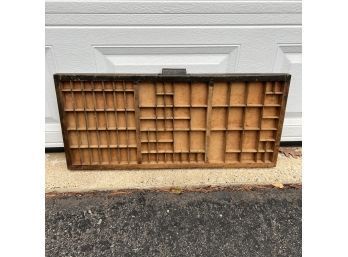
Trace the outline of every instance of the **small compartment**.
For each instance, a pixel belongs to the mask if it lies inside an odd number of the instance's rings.
[[[97,164],[101,164],[101,162],[100,149],[96,148],[92,148],[90,151],[91,155],[92,164],[99,165]]]
[[[107,128],[106,115],[104,112],[98,112],[96,113],[97,121],[96,119],[97,125],[97,127],[100,129],[105,129]]]
[[[164,163],[165,161],[165,154],[164,153],[161,153],[157,154],[157,161],[160,163]]]
[[[72,94],[69,92],[63,92],[64,102],[63,101],[65,111],[66,110],[70,110],[74,109],[74,105],[75,105],[74,103]]]
[[[235,163],[239,162],[239,153],[226,153],[225,160],[228,163]]]
[[[281,82],[275,82],[275,87],[274,88],[276,93],[280,93],[283,92],[283,83]]]
[[[274,91],[274,82],[266,82],[266,93],[273,93]]]
[[[204,83],[200,83],[197,82],[193,83],[192,84],[191,88],[192,88],[191,92],[192,100],[192,106],[206,106],[208,103],[208,85]]]
[[[140,111],[140,118],[148,118],[155,119],[156,117],[156,109],[154,108],[141,108]],[[157,108],[157,113],[159,113],[159,111]]]
[[[243,126],[243,116],[244,108],[233,107],[235,108],[229,108],[228,123],[228,128],[231,129],[242,128]]]
[[[190,108],[175,108],[175,113],[174,117],[177,118],[189,118],[190,120]]]
[[[222,107],[214,107],[216,108],[212,108],[211,121],[211,128],[212,130],[217,129],[226,129],[226,113],[227,109]]]
[[[158,132],[157,133],[157,137],[158,141],[168,141],[172,142],[173,138],[173,136],[172,132],[162,131]]]
[[[257,83],[249,83],[249,92],[247,102],[248,105],[260,105],[264,103],[262,101],[264,93],[264,88],[263,83],[259,82]]]
[[[156,116],[159,118],[171,118],[173,117],[173,113],[172,108],[163,108],[157,107],[155,111],[155,115],[156,113],[157,111],[157,115]]]
[[[231,151],[240,150],[241,134],[243,133],[240,131],[229,131],[227,132],[226,145],[227,151]]]
[[[173,96],[171,95],[158,95],[156,96],[157,106],[173,106]]]
[[[127,91],[126,94],[126,109],[133,110],[135,105],[134,102],[134,93],[130,91]]]
[[[129,149],[125,148],[120,148],[120,161],[126,163],[128,163],[129,157]]]
[[[113,84],[111,81],[105,81],[103,82],[104,84],[104,90],[107,91],[113,91],[113,87],[114,89]]]
[[[251,163],[255,162],[255,153],[248,153],[245,152],[241,153],[241,161],[247,163]]]
[[[177,152],[183,152],[181,151],[187,152],[189,149],[189,133],[187,132],[178,131],[174,132],[174,151]]]
[[[184,162],[188,162],[188,154],[184,152],[178,152],[174,154],[174,162],[182,163]]]
[[[117,125],[116,118],[117,114],[115,112],[111,111],[110,112],[106,112],[107,120],[106,119],[108,129],[115,129]]]
[[[90,149],[80,149],[80,150],[82,165],[90,165],[91,163],[91,154]]]
[[[212,131],[210,135],[209,145],[209,149],[208,156],[209,162],[214,163],[220,163],[224,162],[225,148],[225,132],[223,131]]]
[[[115,147],[117,146],[118,142],[118,132],[114,130],[112,131],[108,131],[109,139],[110,146]]]
[[[81,159],[80,150],[78,149],[70,149],[72,164],[75,165],[81,165]]]
[[[97,110],[105,110],[106,108],[106,104],[104,92],[94,92],[94,100],[95,106]]]
[[[198,153],[196,154],[197,158],[197,161],[200,162],[205,162],[205,154],[203,153]]]
[[[89,143],[88,132],[84,131],[78,131],[77,136],[79,143],[80,146],[83,147],[88,147],[89,145]]]
[[[115,98],[117,97],[114,97],[114,93],[112,92],[104,92],[105,102],[105,108],[109,110],[113,110],[117,109],[115,107],[116,104],[115,103]]]
[[[266,141],[265,148],[266,146],[266,151],[269,152],[273,151],[274,147],[274,142],[272,141],[268,141],[267,143]]]
[[[86,112],[85,114],[86,124],[88,129],[96,129],[97,127],[96,117],[96,113],[92,112]]]
[[[125,109],[127,105],[126,100],[127,100],[126,95],[124,92],[119,92],[118,90],[115,94],[115,100],[117,105],[117,109],[120,110],[121,110]]]
[[[191,108],[191,128],[194,129],[204,129],[206,126],[206,109],[204,108]]]
[[[75,113],[71,112],[67,112],[65,115],[65,119],[67,128],[69,130],[74,130],[78,129],[77,125],[77,121],[75,117]]]
[[[109,145],[109,136],[107,131],[99,131],[99,145],[102,147],[108,147]]]
[[[102,148],[101,150],[100,148],[100,153],[102,161],[102,164],[109,164],[111,160],[111,156],[110,149],[106,148]]]
[[[80,142],[79,138],[78,133],[77,131],[69,131],[68,134],[68,138],[70,147],[73,147],[74,148],[78,146],[79,144],[80,146]]]
[[[144,82],[139,85],[138,84],[139,90],[139,106],[155,106],[156,102],[155,86],[153,84],[145,82]]]
[[[264,161],[267,163],[271,163],[273,158],[273,153],[267,152],[265,153],[264,154]]]
[[[166,151],[164,152],[172,151],[173,149],[173,144],[171,143],[159,142],[157,143],[158,151],[161,152]]]
[[[205,132],[203,131],[192,131],[191,134],[190,143],[191,147],[191,151],[195,151],[204,150],[205,146]]]
[[[243,145],[242,147],[243,151],[248,151],[257,150],[257,136],[258,132],[256,131],[246,131],[244,132],[243,141]]]
[[[75,108],[75,110],[80,110],[84,109],[85,106],[83,94],[80,92],[73,92],[73,108]]]
[[[88,131],[86,137],[88,136],[88,139],[90,147],[95,147],[99,146],[99,136],[98,131]]]
[[[156,124],[155,120],[141,120],[140,125],[140,129],[143,131],[151,130],[155,130],[156,128]],[[158,124],[157,125],[158,127]]]
[[[262,129],[277,129],[278,125],[278,119],[263,119],[262,122]]]
[[[174,163],[173,162],[173,154],[171,153],[165,153],[164,156],[164,162]]]
[[[64,91],[72,89],[72,82],[70,81],[60,81],[59,84],[60,89],[63,91]]]
[[[263,162],[263,159],[264,153],[260,152],[259,151],[256,155],[256,161],[259,162]]]
[[[258,129],[260,128],[261,110],[260,108],[246,108],[245,119],[245,128],[251,128]]]
[[[125,114],[127,118],[127,125],[125,125],[129,128],[135,128],[136,124],[135,119],[135,113],[133,112],[128,112]]]
[[[84,105],[85,109],[90,110],[94,110],[95,108],[95,103],[93,95],[93,93],[88,91],[86,92],[84,92],[85,98]]]
[[[178,119],[174,121],[174,129],[179,129],[179,130],[183,129],[184,130],[188,130],[190,126],[190,120],[188,120]]]
[[[175,106],[186,106],[190,105],[190,91],[189,84],[187,83],[175,83],[175,87],[174,102]]]
[[[190,162],[198,162],[197,158],[197,154],[195,153],[191,153],[188,155],[189,161]]]
[[[234,82],[233,84],[232,82],[231,93],[231,105],[237,105],[246,104],[245,99],[246,88],[245,83],[239,82]]]
[[[165,119],[161,120],[162,123],[164,128],[170,130],[174,129],[173,128],[173,120],[171,119]]]
[[[214,86],[212,100],[212,106],[227,106],[228,104],[228,83],[222,82],[218,83],[215,83]]]
[[[281,110],[277,107],[264,107],[263,115],[264,119],[266,116],[267,118],[270,117],[279,117],[279,110]]]
[[[92,88],[96,91],[101,91],[104,87],[102,81],[93,81],[92,84]]]
[[[265,101],[265,105],[279,105],[281,102],[281,97],[283,96],[279,95],[273,94],[271,95],[266,95]]]
[[[263,140],[274,140],[275,138],[275,134],[273,130],[265,130],[261,131],[260,139]]]

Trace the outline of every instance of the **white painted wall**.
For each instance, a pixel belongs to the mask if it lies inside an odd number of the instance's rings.
[[[292,77],[283,133],[282,141],[301,141],[301,68],[302,64],[301,27],[301,1],[292,0],[284,1],[277,0],[255,1],[240,0],[210,1],[181,0],[169,1],[159,0],[155,1],[143,0],[139,1],[123,0],[60,0],[46,1],[46,147],[54,147],[63,146],[53,80],[53,74],[57,72],[69,72],[84,73],[88,72],[119,73],[160,73],[163,67],[186,68],[188,73],[265,72],[289,72]]]

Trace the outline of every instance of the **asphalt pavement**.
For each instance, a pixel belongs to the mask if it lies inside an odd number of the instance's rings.
[[[46,197],[46,257],[77,257],[88,256],[92,257],[107,256],[144,256],[148,257],[205,256],[210,257],[219,256],[256,257],[301,256],[302,246],[301,220],[302,210],[301,189],[263,189],[259,190],[225,190],[214,192],[189,192],[178,194],[163,192],[135,192],[124,195],[114,195],[106,192],[102,193]]]

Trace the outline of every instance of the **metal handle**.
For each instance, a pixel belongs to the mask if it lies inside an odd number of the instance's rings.
[[[161,75],[186,75],[187,73],[185,68],[181,69],[183,68],[178,69],[174,68],[163,68],[162,71]]]

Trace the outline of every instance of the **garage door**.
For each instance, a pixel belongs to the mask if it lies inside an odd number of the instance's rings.
[[[67,1],[46,1],[46,43],[45,47],[46,65],[46,147],[59,147],[63,146],[53,79],[53,73],[160,73],[163,68],[186,68],[188,73],[256,73],[283,72],[292,74],[292,78],[282,137],[281,141],[301,141],[301,71],[302,55],[301,36],[301,1],[145,1],[93,1],[85,2]]]

